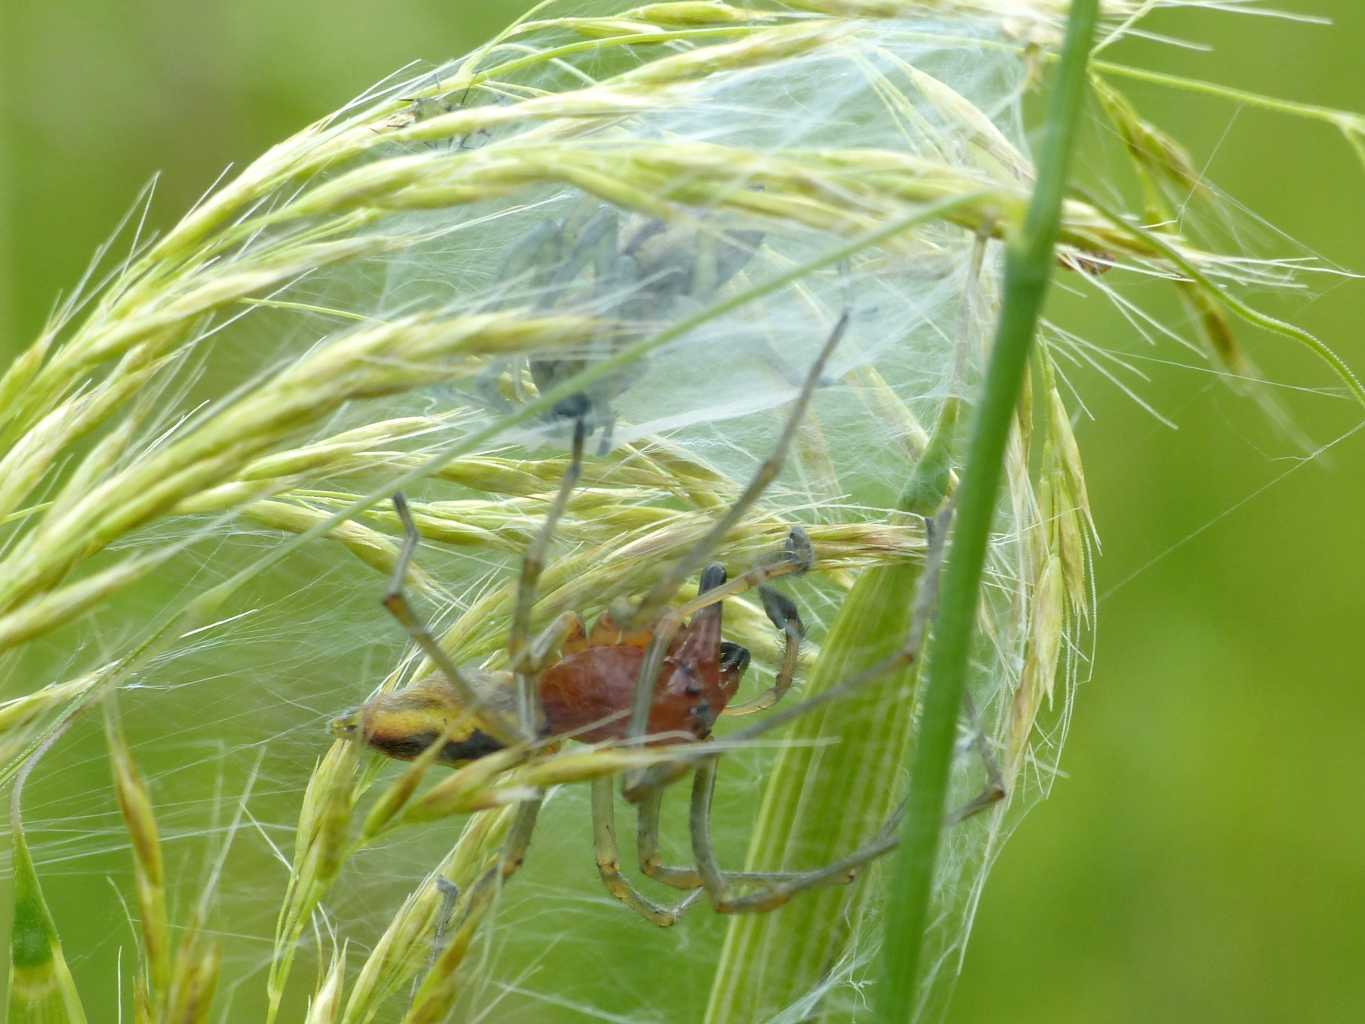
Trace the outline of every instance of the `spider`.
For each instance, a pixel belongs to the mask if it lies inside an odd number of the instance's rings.
[[[622,872],[617,849],[612,771],[595,776],[590,784],[595,859],[607,892],[656,926],[672,925],[703,891],[719,913],[770,911],[804,889],[849,881],[856,869],[895,846],[894,820],[870,843],[826,867],[800,872],[736,872],[720,868],[710,834],[710,809],[719,753],[705,743],[719,714],[763,711],[780,701],[793,683],[804,628],[794,602],[768,584],[775,577],[806,571],[814,560],[810,542],[799,528],[792,529],[782,554],[730,580],[721,563],[701,564],[780,470],[797,427],[829,357],[848,325],[845,313],[828,338],[804,382],[772,453],[732,506],[633,608],[607,610],[588,631],[579,615],[567,611],[534,637],[529,622],[548,545],[580,472],[588,423],[586,398],[575,412],[570,463],[544,523],[524,557],[508,644],[509,670],[495,673],[456,667],[409,605],[402,584],[420,537],[402,494],[393,499],[406,538],[384,603],[438,670],[402,691],[379,696],[335,723],[337,734],[357,739],[389,757],[410,760],[441,743],[434,760],[461,767],[498,752],[525,749],[527,758],[564,739],[636,745],[682,739],[669,748],[680,756],[625,775],[625,794],[637,806],[639,867],[647,876],[688,893],[673,906],[649,900]],[[784,636],[784,656],[770,689],[743,705],[730,705],[751,658],[747,649],[723,638],[724,599],[756,589],[771,622]],[[691,821],[693,867],[663,865],[659,855],[659,818],[663,787],[690,771],[694,774]],[[521,801],[498,861],[465,897],[468,904],[490,897],[492,887],[518,869],[528,848],[542,797]],[[697,597],[674,608],[674,594],[700,568]],[[746,731],[756,735],[804,709],[798,705]],[[807,706],[837,695],[830,691]]]
[[[704,216],[671,226],[660,219],[626,215],[609,205],[579,201],[560,217],[541,221],[507,252],[496,278],[513,289],[509,297],[518,307],[529,301],[541,309],[571,308],[585,302],[622,324],[646,323],[671,316],[681,302],[708,302],[751,262],[764,235],[754,230],[724,230]],[[576,398],[582,407],[576,412],[562,403],[551,413],[552,418],[587,417],[589,433],[601,427],[600,456],[610,452],[615,418],[612,402],[638,379],[640,368],[624,368],[594,384]],[[527,368],[534,383],[541,392],[610,355],[626,338],[621,333],[592,341],[577,355],[531,358]],[[507,406],[500,392],[503,364],[494,360],[475,382],[484,399],[493,409]],[[519,387],[519,374],[513,374],[511,385]]]

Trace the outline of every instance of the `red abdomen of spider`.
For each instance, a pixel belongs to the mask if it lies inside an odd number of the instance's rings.
[[[562,659],[541,671],[539,693],[549,735],[566,735],[589,742],[625,738],[636,687],[652,636],[650,631],[623,632],[604,614],[587,637],[580,633],[565,641]],[[648,733],[661,741],[708,737],[713,724],[736,691],[750,657],[743,647],[721,641],[721,609],[718,603],[697,613],[672,641],[659,673],[648,723]]]

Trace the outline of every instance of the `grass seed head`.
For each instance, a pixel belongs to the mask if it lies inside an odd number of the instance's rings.
[[[452,658],[492,674],[505,668],[516,568],[568,466],[555,404],[586,394],[605,453],[590,452],[553,544],[532,622],[574,611],[588,617],[653,587],[726,510],[767,453],[813,354],[845,312],[850,332],[820,381],[786,469],[710,555],[736,572],[770,559],[799,522],[815,547],[812,571],[789,585],[813,628],[799,676],[809,696],[867,665],[902,631],[928,547],[925,524],[958,485],[963,424],[973,410],[997,294],[1000,246],[1018,238],[1033,182],[1018,100],[1057,46],[1066,0],[803,0],[786,8],[722,2],[615,4],[600,18],[542,7],[466,58],[391,81],[268,151],[112,273],[103,289],[73,296],[0,377],[0,643],[21,689],[0,705],[0,778],[9,777],[104,679],[137,680],[139,700],[230,676],[258,733],[227,751],[226,771],[259,746],[301,795],[266,987],[271,1019],[290,1012],[288,980],[318,914],[335,909],[369,845],[435,842],[431,821],[473,813],[459,841],[392,915],[348,992],[336,946],[314,986],[310,1020],[370,1021],[426,964],[447,878],[469,907],[407,1012],[410,1020],[440,1020],[473,973],[459,967],[479,928],[497,929],[477,983],[507,999],[545,930],[494,907],[486,874],[511,820],[553,787],[652,766],[677,750],[622,748],[494,755],[434,781],[421,764],[390,778],[352,742],[336,742],[304,779],[336,709],[430,678],[433,667],[412,656],[386,675],[355,652],[398,632],[342,618],[357,592],[372,615],[403,537],[384,500],[403,488],[424,538],[407,583]],[[1081,459],[1052,352],[1041,348],[1005,462],[1006,491],[989,552],[965,748],[1000,752],[1013,815],[1028,802],[1032,748],[1053,697],[1068,701],[1074,638],[1091,611],[1087,570],[1095,536]],[[1066,197],[1060,234],[1068,284],[1120,301],[1113,280],[1130,272],[1173,287],[1226,371],[1248,372],[1233,326],[1248,322],[1305,343],[1354,383],[1328,347],[1246,305],[1238,290],[1286,284],[1284,273],[1193,229],[1195,208],[1215,203],[1180,144],[1121,96],[1116,65],[1097,65],[1096,87],[1143,191],[1144,210],[1122,211],[1078,189]],[[812,822],[844,820],[821,836],[833,854],[885,820],[903,786],[896,755],[915,739],[918,676],[910,665],[877,690],[803,718],[773,744],[725,749],[724,774],[751,780],[728,812],[752,825],[751,862],[778,869],[814,853]],[[766,1007],[789,1017],[853,1005],[867,972],[876,878],[732,925],[711,996],[713,1023]],[[206,1020],[221,964],[199,921],[165,966],[173,894],[146,788],[114,723],[109,754],[134,862],[152,984],[134,983],[137,1019]],[[79,1005],[26,850],[16,854],[16,951],[11,995],[54,1020],[80,1020]],[[981,881],[1007,828],[1003,802],[985,826],[953,828],[935,912],[943,963],[964,939]],[[725,635],[753,652],[752,685],[782,659],[782,644],[756,601],[727,601]],[[972,799],[984,772],[975,752],[953,761],[954,797]],[[1106,3],[1116,31],[1151,5]],[[551,891],[553,913],[586,911],[575,892]],[[1361,118],[1336,112],[1332,122],[1359,144]],[[51,648],[66,652],[60,676],[37,670]],[[1171,217],[1171,192],[1190,193],[1191,217]],[[789,787],[824,779],[804,804]],[[370,909],[396,890],[376,879]],[[262,635],[290,649],[273,660]]]

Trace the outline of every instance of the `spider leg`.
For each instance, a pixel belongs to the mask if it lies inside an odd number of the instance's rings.
[[[506,721],[503,716],[475,686],[441,647],[424,621],[417,616],[407,598],[404,583],[409,565],[420,540],[420,536],[403,493],[393,495],[394,508],[403,527],[405,536],[389,587],[382,601],[383,605],[403,627],[416,644],[456,690],[462,703],[484,720],[490,734],[506,745],[516,745],[524,739],[514,724]]]
[[[610,454],[614,445],[614,435],[617,419],[615,413],[608,411],[601,422],[601,434],[596,452],[599,457],[604,457]]]
[[[720,870],[710,835],[710,809],[719,754],[711,755],[696,765],[690,822],[694,856],[701,877],[716,910],[723,913],[764,912],[777,908],[805,889],[850,880],[858,868],[895,848],[900,843],[899,827],[904,814],[904,803],[891,815],[875,837],[851,853],[823,867],[764,884],[753,891],[736,895],[731,883],[746,880]],[[900,665],[917,660],[936,600],[951,505],[927,523],[930,541],[909,630],[902,647],[887,658],[841,684],[729,737],[739,743],[766,733],[813,708],[841,698],[872,683]],[[989,782],[981,794],[946,819],[952,824],[974,815],[1005,796],[1005,783],[985,742],[974,705],[968,695],[963,709],[974,732],[974,744],[986,767]]]
[[[592,216],[582,228],[567,255],[550,277],[549,286],[556,294],[577,278],[584,268],[591,265],[595,277],[602,278],[606,270],[614,265],[618,254],[616,239],[619,228],[619,219],[615,209],[608,207]]]
[[[846,331],[850,316],[846,311],[840,318],[818,355],[789,414],[775,447],[732,506],[707,532],[648,592],[623,625],[650,621],[661,614],[683,582],[700,567],[717,545],[740,520],[781,470],[798,427],[830,356]],[[666,651],[680,622],[675,614],[662,615],[642,665],[635,692],[627,737],[637,740],[645,735],[655,688]],[[627,795],[637,788],[638,777],[626,779]]]
[[[607,775],[593,780],[591,790],[595,856],[600,876],[609,893],[645,919],[658,926],[665,927],[672,926],[700,894],[699,888],[672,907],[662,906],[645,897],[621,872],[615,825],[612,779]]]
[[[527,673],[536,674],[549,662],[551,657],[570,636],[583,636],[585,631],[582,619],[576,612],[566,611],[562,613],[534,638],[524,653],[523,662]]]
[[[689,617],[701,608],[757,588],[761,590],[770,580],[788,575],[803,575],[813,567],[815,559],[813,545],[806,531],[798,525],[793,525],[789,530],[782,553],[766,560],[721,585],[699,594],[691,600],[677,607],[675,612],[683,617]]]
[[[975,704],[969,692],[964,695],[964,710],[972,736],[971,744],[982,764],[987,778],[982,791],[962,808],[950,816],[950,822],[955,823],[972,816],[1004,798],[1008,794],[1002,773],[986,739]]]
[[[765,912],[783,905],[794,895],[806,889],[852,881],[857,868],[894,848],[899,842],[899,836],[884,829],[876,839],[852,853],[824,867],[810,871],[757,878],[760,887],[751,893],[735,894],[731,884],[734,880],[747,881],[743,876],[724,872],[719,867],[710,833],[710,814],[718,757],[708,757],[697,766],[693,786],[691,813],[691,836],[699,875],[716,911],[722,913]]]
[[[530,620],[545,559],[554,530],[566,507],[581,470],[586,428],[586,411],[581,409],[575,414],[570,462],[551,507],[539,532],[528,549],[523,561],[508,646],[511,668],[517,677],[519,723],[524,736],[536,735],[540,714],[535,687],[534,673],[529,670]]]
[[[436,885],[441,897],[441,903],[437,913],[436,923],[432,940],[432,945],[427,969],[430,970],[446,945],[449,931],[454,919],[460,892],[458,885],[444,877],[437,877]]]
[[[692,813],[692,840],[699,873],[716,911],[722,913],[760,913],[775,910],[806,889],[852,882],[861,867],[898,847],[901,840],[899,829],[906,808],[904,802],[886,822],[874,838],[851,853],[820,868],[796,873],[726,872],[719,868],[709,830],[710,803],[714,786],[716,759],[711,757],[698,766],[694,783]],[[999,789],[988,787],[982,794],[947,818],[948,824],[955,824],[983,810],[1004,796],[1003,785]],[[756,882],[760,885],[751,892],[737,894],[732,890],[735,882]]]
[[[685,580],[698,570],[725,536],[734,528],[781,470],[799,425],[830,356],[846,332],[850,314],[844,312],[818,354],[792,407],[775,447],[753,476],[733,505],[651,589],[633,611],[633,621],[648,621],[662,612]]]
[[[659,852],[661,790],[653,790],[641,801],[637,809],[637,844],[641,871],[648,876],[671,887],[688,890],[701,889],[705,884],[697,869],[689,867],[674,867],[663,864]],[[799,873],[787,872],[721,872],[727,882],[782,882],[798,877]]]
[[[521,866],[534,828],[542,801],[538,798],[520,804],[506,839],[495,860],[466,891],[458,906],[458,920],[418,988],[406,1019],[425,1020],[442,1020],[449,1007],[456,972],[476,934],[482,919],[502,883]]]
[[[455,883],[445,877],[437,877],[436,886],[441,898],[425,972],[428,976],[435,967],[439,958],[447,946],[451,926],[454,922],[461,890]],[[425,975],[415,975],[412,981],[408,1000],[410,1007],[414,1002],[418,993],[421,980]]]
[[[943,553],[942,539],[932,543],[926,554],[925,567],[915,599],[916,608],[906,636],[900,648],[878,662],[820,693],[766,716],[763,720],[727,736],[727,745],[740,745],[781,727],[817,708],[839,701],[881,681],[885,676],[918,660],[936,594]],[[625,791],[627,798],[637,803],[651,792],[674,782],[684,774],[689,766],[687,760],[680,759],[637,771]]]
[[[515,817],[496,859],[470,887],[460,908],[459,922],[449,945],[454,945],[462,933],[481,916],[501,883],[509,878],[522,866],[543,800],[538,796],[520,803]]]
[[[900,647],[885,658],[821,693],[778,711],[751,726],[727,736],[728,743],[741,743],[762,736],[819,707],[836,702],[879,682],[887,674],[917,661],[936,605],[948,524],[953,510],[949,505],[934,517],[927,520],[928,540],[923,569],[914,599],[914,606],[908,630]]]
[[[783,632],[785,638],[783,658],[772,686],[757,697],[743,703],[727,707],[723,713],[733,716],[741,716],[765,710],[780,702],[791,687],[799,663],[801,642],[805,633],[804,626],[794,603],[785,595],[767,586],[760,586],[759,590],[765,610],[774,626]]]
[[[820,868],[801,872],[733,872],[720,869],[710,831],[710,811],[719,756],[712,756],[697,765],[694,780],[690,825],[696,869],[671,867],[661,864],[658,854],[659,812],[663,792],[655,789],[639,804],[640,828],[638,839],[642,871],[660,882],[681,889],[704,886],[718,913],[766,912],[778,908],[805,889],[852,882],[859,868],[896,848],[900,843],[899,826],[904,814],[904,803],[893,813],[874,838],[851,853]],[[1004,795],[1003,787],[991,788],[948,818],[949,824],[958,822],[981,811]],[[757,886],[751,892],[735,893],[737,883]]]
[[[558,261],[561,257],[565,225],[563,220],[543,220],[508,251],[501,265],[497,279],[506,285],[524,285],[527,293],[544,292],[551,273],[546,265],[551,260]],[[535,298],[542,301],[546,298],[544,294],[535,294]]]
[[[663,791],[657,788],[644,796],[637,806],[637,846],[639,867],[644,874],[664,884],[681,889],[698,889],[701,885],[701,878],[694,869],[671,867],[663,864],[659,851],[660,813]]]

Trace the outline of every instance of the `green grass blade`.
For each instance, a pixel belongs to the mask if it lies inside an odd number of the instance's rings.
[[[1085,94],[1087,61],[1097,17],[1098,0],[1076,0],[1071,9],[1061,63],[1050,101],[1036,187],[1024,228],[1008,242],[1002,313],[974,423],[960,490],[957,521],[942,585],[939,613],[928,660],[921,730],[911,756],[911,787],[902,843],[895,868],[886,917],[883,972],[876,1003],[880,1020],[892,1024],[910,1021],[918,1004],[921,960],[938,849],[943,828],[953,740],[963,698],[987,540],[993,516],[1007,440],[1053,263],[1067,168]]]
[[[769,776],[748,856],[747,870],[805,870],[833,862],[875,837],[904,794],[896,781],[913,725],[914,691],[920,674],[917,660],[851,698],[835,702],[796,720]],[[852,884],[807,892],[773,913],[735,916],[729,925],[710,996],[706,1024],[737,1024],[770,1019],[777,1011],[811,997],[849,958],[877,891],[874,872],[862,872]],[[812,698],[885,661],[900,649],[910,628],[922,563],[905,561],[864,570],[843,602],[802,695]],[[957,399],[947,402],[932,440],[919,461],[899,505],[902,512],[928,517],[941,506],[949,485],[949,455],[958,420]],[[820,743],[838,736],[838,744]]]
[[[13,884],[14,894],[10,968],[6,1020],[10,1024],[85,1024],[86,1020],[80,998],[62,952],[59,936],[42,892],[23,829],[20,802],[27,771],[43,754],[45,747],[35,753],[16,782],[11,801],[11,826],[13,838]]]

